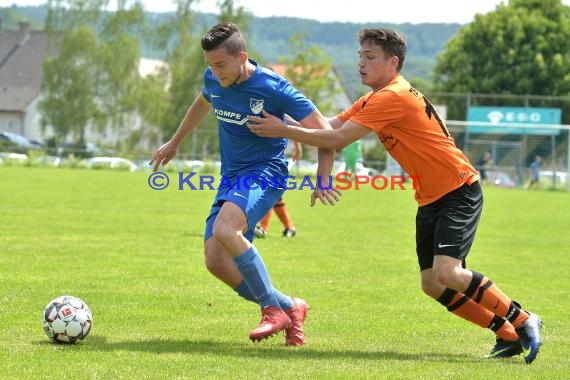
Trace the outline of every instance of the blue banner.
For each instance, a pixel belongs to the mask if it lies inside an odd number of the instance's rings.
[[[502,134],[554,135],[560,135],[560,129],[556,129],[554,125],[560,125],[561,121],[561,108],[515,107],[469,107],[467,119],[468,122],[467,131],[471,133]],[[543,125],[547,128],[532,128],[533,125]]]

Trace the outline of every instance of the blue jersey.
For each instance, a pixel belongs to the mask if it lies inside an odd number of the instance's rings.
[[[287,175],[287,164],[284,152],[288,140],[281,138],[270,138],[260,137],[252,133],[246,126],[248,115],[260,116],[263,110],[284,120],[284,114],[288,114],[296,120],[302,120],[315,110],[315,105],[285,79],[268,69],[260,67],[254,60],[249,61],[256,66],[255,71],[246,81],[223,88],[208,67],[205,72],[202,95],[210,102],[218,122],[219,138],[221,157],[221,173],[223,177],[233,178],[237,176],[258,175],[281,177]]]

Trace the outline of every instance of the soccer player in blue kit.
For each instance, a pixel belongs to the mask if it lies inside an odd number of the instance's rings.
[[[248,58],[246,43],[237,26],[231,23],[222,22],[211,28],[201,39],[201,45],[208,67],[204,73],[202,93],[197,96],[172,138],[154,153],[150,162],[156,171],[160,164],[166,164],[175,156],[182,140],[193,131],[212,109],[217,117],[221,157],[221,182],[206,223],[204,239],[206,268],[216,277],[236,291],[241,297],[260,305],[262,317],[260,324],[249,333],[251,341],[258,341],[285,330],[286,346],[302,346],[305,342],[303,324],[309,307],[303,299],[289,297],[273,287],[267,270],[258,251],[252,243],[256,224],[283,194],[285,187],[273,183],[269,186],[262,184],[263,179],[282,178],[288,175],[287,162],[283,154],[288,140],[281,138],[264,138],[256,136],[247,127],[248,115],[260,115],[263,109],[284,119],[286,113],[308,128],[325,129],[331,128],[315,105],[283,78]],[[320,148],[318,174],[322,179],[322,184],[311,194],[311,206],[315,204],[317,198],[324,204],[337,202],[339,193],[329,182],[335,151]],[[240,182],[245,178],[249,178],[247,183]]]

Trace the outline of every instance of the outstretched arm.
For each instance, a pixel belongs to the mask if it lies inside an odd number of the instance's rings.
[[[318,163],[317,174],[321,179],[321,187],[317,187],[311,196],[311,206],[314,206],[317,197],[324,205],[329,204],[334,205],[339,199],[340,193],[337,188],[333,188],[329,180],[333,169],[335,152],[331,149],[327,148],[320,148],[318,152]],[[307,128],[313,130],[323,130],[331,128],[318,109],[316,109],[298,123],[303,129]],[[298,143],[298,140],[292,139]]]
[[[328,129],[308,129],[292,125],[284,125],[280,119],[268,113],[264,109],[262,117],[250,116],[248,126],[253,133],[263,137],[284,137],[304,143],[326,149],[341,149],[353,142],[360,139],[369,133],[370,129],[355,123],[349,120],[343,124],[342,121],[335,117],[328,124],[338,129],[326,128]],[[301,125],[305,126],[302,122]]]
[[[210,103],[201,95],[198,95],[193,103],[188,110],[185,116],[174,135],[168,142],[164,144],[157,150],[153,154],[149,164],[154,164],[153,170],[157,171],[160,164],[165,165],[177,154],[179,145],[200,123],[207,115],[211,109]]]

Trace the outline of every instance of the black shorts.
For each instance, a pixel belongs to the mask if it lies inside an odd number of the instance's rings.
[[[421,271],[431,268],[433,264],[434,255],[443,255],[456,258],[464,262],[474,240],[483,205],[483,198],[480,183],[477,181],[470,185],[465,184],[434,202],[418,208],[416,219],[416,250]]]

